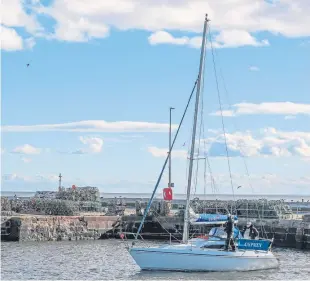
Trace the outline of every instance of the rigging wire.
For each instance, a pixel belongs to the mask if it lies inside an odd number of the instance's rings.
[[[170,230],[167,230],[158,218],[160,215],[156,210],[152,210],[159,216],[157,218],[155,215],[155,218],[163,229],[175,239],[176,241],[181,242],[181,241],[170,232],[168,231]],[[164,222],[168,224],[168,222],[165,218],[161,216],[161,219],[165,221]],[[181,231],[180,233],[179,230],[175,228],[176,232],[177,233],[182,235]]]
[[[199,134],[199,139],[197,149],[197,153],[196,168],[194,180],[194,194],[196,194],[198,182],[199,170],[199,160],[201,141],[201,137],[203,129],[204,122],[203,119],[204,121],[203,115],[204,117],[204,101],[203,103],[204,94],[203,96],[204,90],[205,81],[206,63],[205,65],[206,57],[206,46],[203,53],[203,59],[202,61],[203,65],[202,69],[201,90],[201,94],[202,92],[201,99],[200,107]]]
[[[204,196],[206,193],[206,162],[208,162],[210,177],[212,177],[211,182],[211,189],[214,194],[215,192],[215,185],[214,179],[212,173],[211,166],[208,158],[206,144],[205,138],[204,123],[204,98],[203,100],[204,95],[202,95],[201,98],[201,113],[200,122],[199,143],[199,148],[200,146],[201,135],[202,135],[203,141],[203,150],[205,158],[204,165]],[[204,60],[203,76],[202,83],[202,93],[204,92],[205,82],[205,74],[206,70],[205,57]],[[198,167],[198,163],[197,161],[197,165]],[[198,155],[199,157],[199,152]]]
[[[229,110],[233,111],[231,104],[232,104],[229,97],[229,94],[224,77],[221,66],[220,59],[218,53],[216,49],[214,49],[214,52],[217,58],[219,67],[218,66],[219,70],[220,76],[223,81],[224,91],[228,102],[228,106]],[[241,152],[240,154],[243,161],[249,185],[252,191],[252,193],[254,193],[254,189],[250,179],[250,176],[248,167],[246,159],[246,157],[242,151],[241,143],[237,142],[237,145]],[[257,202],[255,202],[255,204],[259,218],[260,220],[261,218]],[[267,234],[265,230],[264,226],[261,226],[261,229],[264,235],[267,237]],[[238,129],[235,122],[232,120],[233,125],[236,131],[238,131]],[[209,35],[210,33],[210,26],[209,28]]]
[[[199,139],[198,150],[197,155],[199,158],[201,147],[201,135],[203,139],[204,164],[204,198],[206,194],[207,179],[207,175],[206,171],[208,166],[210,177],[210,182],[212,193],[215,194],[219,191],[219,190],[215,182],[210,163],[207,151],[205,136],[204,123],[204,95],[201,95],[200,122]],[[205,80],[206,64],[205,65],[206,49],[204,55],[204,60],[202,83],[202,93],[204,93]],[[197,161],[196,170],[196,174],[195,189],[194,193],[196,193],[197,188],[198,176],[198,167],[199,160]],[[217,202],[216,204],[216,211],[217,209]],[[216,199],[217,199],[217,195],[216,194]]]
[[[194,151],[194,158],[197,157],[196,162],[197,160],[196,166],[196,170],[195,168],[194,173],[193,180],[192,178],[193,184],[191,186],[191,191],[193,190],[195,191],[191,194],[196,194],[198,180],[199,164],[199,159],[200,149],[201,137],[203,114],[203,103],[200,103],[199,105],[198,112],[200,109],[201,114],[199,122],[199,139],[196,154]],[[203,66],[202,67],[202,71],[201,76],[202,74],[201,85],[201,91],[203,94],[204,88],[204,80],[205,74],[204,76],[205,70],[205,63],[206,51],[206,47],[205,45],[202,56],[202,62]],[[204,94],[200,95],[200,99],[203,100],[203,95]],[[193,120],[193,125],[194,123],[195,117]],[[193,135],[193,130],[192,128],[192,134],[190,135]],[[196,159],[192,159],[193,161]]]
[[[203,97],[202,99],[202,114],[201,112],[202,118],[201,122],[202,124],[202,131],[203,145],[204,159],[204,176],[203,174],[204,182],[203,188],[204,192],[204,198],[205,200],[207,184],[207,180],[206,167],[207,169],[206,160],[207,159],[206,152],[206,145],[204,129],[204,123],[203,114],[204,106]],[[211,190],[213,191],[212,185],[212,181],[211,184]],[[203,90],[204,88],[204,79],[203,81]]]
[[[225,81],[222,71],[221,66],[219,61],[219,67],[221,77],[223,81],[224,88],[227,100],[228,100],[228,107],[231,111],[232,109],[232,108],[228,92]],[[244,154],[242,153],[241,152],[241,157],[244,163],[245,168],[247,176],[248,176],[249,186],[251,187],[253,194],[254,192],[254,190],[250,180],[250,177],[247,163],[246,162]],[[234,121],[232,120],[233,125],[235,128],[235,130],[239,130],[238,129]],[[241,151],[242,152],[242,148],[239,142],[237,142],[237,145]],[[216,50],[215,49],[215,53],[219,60],[219,57]]]
[[[206,184],[206,164],[207,164],[209,171],[210,177],[210,181],[211,189],[212,193],[216,195],[216,199],[217,197],[216,193],[219,191],[219,190],[215,182],[209,159],[207,150],[205,134],[204,125],[204,119],[201,121],[203,122],[202,129],[202,133],[204,141],[203,143],[204,145],[204,149],[203,147],[205,159],[204,164],[205,165],[204,170],[204,176],[205,186]],[[205,191],[204,193],[206,193]]]
[[[215,77],[216,82],[218,99],[220,108],[222,125],[223,132],[224,136],[226,153],[228,165],[229,172],[230,178],[231,187],[233,195],[233,199],[235,204],[235,209],[236,207],[235,195],[234,190],[232,176],[228,148],[226,134],[224,122],[224,120],[222,108],[222,104],[220,94],[219,86],[216,68],[215,63],[215,58],[213,49],[213,45],[211,36],[210,29],[209,30],[210,39],[211,47],[212,58],[213,60],[213,65]]]
[[[188,135],[187,144],[187,155],[186,166],[185,181],[187,183],[188,181],[189,164],[189,160],[190,160],[188,156],[189,154],[190,156],[190,147],[191,141],[190,143],[191,138],[191,134]],[[187,189],[187,184],[186,184],[184,186],[184,192],[186,195]],[[191,131],[192,133],[192,128]]]
[[[207,175],[206,171],[208,166],[210,176],[210,180],[211,190],[213,194],[215,194],[219,191],[217,186],[215,182],[211,167],[207,152],[206,142],[205,138],[204,121],[204,95],[201,95],[200,117],[199,141],[198,146],[197,157],[199,158],[201,147],[201,137],[203,138],[203,142],[204,162],[204,188],[203,186],[204,192],[204,198],[206,194],[207,179]],[[203,64],[204,62],[202,77],[202,93],[204,93],[205,79],[206,66],[205,62],[206,54],[206,48],[205,50],[204,57]],[[196,170],[196,174],[194,188],[194,194],[196,193],[198,181],[199,169],[199,159],[197,159]],[[216,198],[217,200],[217,195]]]
[[[202,119],[202,136],[204,141],[203,142],[204,160],[204,199],[206,195],[207,179],[207,172],[206,174],[207,166],[208,166],[210,177],[210,182],[211,190],[213,194],[216,194],[216,190],[217,189],[213,175],[207,151],[205,134],[204,127],[204,119]],[[203,101],[202,99],[202,108],[204,108]],[[216,212],[217,210],[217,202],[216,204]],[[206,212],[206,210],[204,207],[204,212]],[[217,195],[216,195],[216,199],[217,199]],[[202,114],[203,116],[203,113]]]
[[[155,187],[152,194],[147,206],[144,212],[144,214],[138,229],[135,239],[137,239],[141,230],[148,212],[150,208],[155,195],[161,179],[163,174],[169,158],[172,150],[174,146],[175,142],[180,130],[182,124],[189,106],[191,100],[196,87],[198,82],[198,78],[197,78],[192,89],[191,93],[186,106],[179,125],[176,133],[173,140],[171,147],[170,146],[169,152],[167,156],[161,171],[156,183]]]
[[[201,137],[202,132],[203,118],[203,95],[201,95],[201,110],[200,108],[201,114],[200,118],[199,133],[199,138],[197,152],[196,169],[196,173],[195,171],[196,177],[195,175],[194,190],[194,194],[196,194],[198,180],[199,166],[199,157],[200,153]],[[203,83],[202,85],[202,90],[203,88]]]

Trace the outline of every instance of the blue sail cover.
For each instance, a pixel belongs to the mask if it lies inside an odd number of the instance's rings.
[[[259,240],[243,239],[239,239],[238,242],[238,248],[241,249],[254,250],[258,250],[267,251],[271,243],[271,241],[269,240]]]
[[[227,221],[227,215],[209,214],[199,214],[199,217],[193,222],[196,223],[207,223],[211,224],[224,223]],[[234,220],[235,222],[239,219],[238,218],[237,216],[234,216]]]

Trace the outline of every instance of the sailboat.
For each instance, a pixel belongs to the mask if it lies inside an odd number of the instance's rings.
[[[208,24],[208,16],[206,15],[204,23],[199,72],[199,76],[195,84],[197,86],[193,127],[192,134],[187,190],[186,205],[184,217],[183,240],[181,244],[171,244],[154,247],[136,247],[134,242],[128,249],[130,254],[138,266],[143,270],[191,271],[243,271],[269,269],[278,267],[278,261],[271,251],[272,240],[258,240],[238,239],[237,251],[228,251],[206,247],[201,239],[189,239],[189,224],[191,223],[190,204],[190,198],[194,156],[198,109],[201,89],[202,77],[202,73],[204,62],[204,56],[206,44],[206,35]],[[142,228],[146,217],[149,210],[164,169],[170,155],[168,155],[162,171],[147,207],[136,235],[137,239]],[[171,154],[172,145],[168,154]]]

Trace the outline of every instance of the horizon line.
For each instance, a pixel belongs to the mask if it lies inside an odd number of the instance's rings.
[[[310,194],[305,194],[277,193],[267,194],[269,193],[259,194],[255,193],[235,194],[235,195],[228,193],[208,193],[204,194],[202,193],[199,193],[195,194],[191,194],[191,196],[224,196],[233,196],[237,197],[244,196],[295,196],[293,197],[300,196],[310,196]],[[47,192],[58,192],[58,190],[31,190],[19,191],[5,190],[1,190],[0,193],[26,193]],[[122,195],[129,194],[145,195],[152,194],[152,192],[105,192],[98,190],[102,194],[118,194]],[[174,195],[186,195],[186,193],[174,193]],[[155,194],[162,194],[162,192],[158,192]]]

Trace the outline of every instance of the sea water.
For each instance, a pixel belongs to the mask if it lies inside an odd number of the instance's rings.
[[[272,279],[276,280],[291,279],[298,279],[302,280],[309,279],[310,273],[310,251],[302,251],[294,249],[275,248],[274,253],[279,260],[280,266],[276,269],[246,272],[220,272],[198,273],[166,272],[149,272],[141,271],[127,252],[124,241],[111,239],[111,240],[66,241],[54,242],[2,242],[1,249],[1,280],[25,279],[58,280],[62,279],[73,280],[108,280],[115,279],[120,280],[124,279],[137,280],[198,280],[224,279],[243,280],[261,280]],[[157,242],[145,242],[151,245],[157,244]]]

